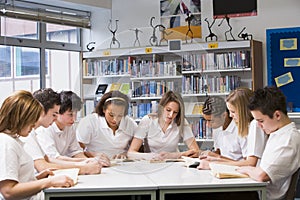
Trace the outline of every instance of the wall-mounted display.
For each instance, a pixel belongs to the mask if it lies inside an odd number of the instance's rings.
[[[299,57],[300,53],[300,49],[298,46],[300,38],[300,27],[291,28],[267,29],[266,33],[267,35],[267,55],[268,85],[274,85],[280,88],[285,95],[287,99],[289,112],[300,112],[300,96],[298,95],[300,82],[300,59]]]

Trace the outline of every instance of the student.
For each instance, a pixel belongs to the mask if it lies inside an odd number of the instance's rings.
[[[33,93],[34,98],[38,100],[42,104],[44,111],[35,125],[35,126],[31,132],[28,137],[21,138],[24,142],[24,148],[29,155],[33,158],[34,162],[34,166],[37,171],[40,172],[48,168],[60,169],[65,168],[80,168],[79,174],[94,174],[99,172],[100,165],[96,160],[88,162],[84,161],[78,162],[65,161],[53,158],[49,158],[44,152],[37,139],[37,134],[35,130],[39,127],[43,127],[48,128],[53,122],[56,119],[59,112],[61,102],[60,99],[60,95],[56,92],[49,88],[39,89]]]
[[[256,167],[254,166],[241,167],[238,171],[247,174],[252,178],[258,181],[269,181],[267,188],[267,199],[273,200],[278,199],[283,199],[289,187],[292,175],[300,166],[300,134],[296,128],[295,124],[288,118],[287,111],[286,99],[283,93],[278,88],[272,87],[264,87],[266,88],[256,90],[254,95],[250,101],[249,108],[254,118],[258,124],[269,136],[264,152],[261,159],[260,165]]]
[[[194,136],[190,127],[187,121],[184,116],[185,114],[184,104],[182,98],[179,94],[172,91],[169,91],[164,94],[159,103],[158,108],[158,112],[156,116],[151,115],[147,115],[143,117],[139,124],[133,140],[129,149],[129,152],[138,152],[144,141],[145,141],[145,147],[149,147],[150,152],[158,154],[159,155],[155,159],[175,158],[179,158],[182,156],[186,156],[197,157],[200,151]],[[178,152],[178,144],[181,138],[188,146],[189,150],[184,152]]]
[[[74,185],[74,183],[72,179],[66,176],[56,176],[45,178],[49,175],[53,175],[53,172],[48,170],[41,172],[36,178],[34,175],[34,171],[33,162],[30,156],[25,151],[22,146],[22,142],[19,138],[20,136],[25,137],[29,134],[34,125],[38,120],[43,111],[43,109],[39,102],[35,99],[29,91],[17,91],[5,99],[0,110],[0,158],[1,162],[0,173],[0,199],[21,199],[40,200],[44,199],[43,189],[51,187],[70,187]]]
[[[267,135],[263,131],[262,129],[258,127],[257,122],[253,118],[249,109],[248,108],[249,100],[254,94],[254,92],[248,88],[238,88],[231,92],[226,99],[226,104],[231,116],[237,125],[238,129],[238,135],[241,137],[247,138],[247,158],[236,161],[223,158],[209,156],[205,159],[200,162],[199,169],[209,169],[208,161],[212,161],[221,163],[226,164],[240,166],[256,166],[260,159],[264,150],[265,144],[267,139]]]
[[[214,147],[215,151],[214,152],[206,151],[201,153],[200,157],[204,158],[203,157],[208,155],[218,157],[224,157],[229,158],[233,160],[239,160],[245,158],[246,156],[247,139],[244,137],[239,137],[237,127],[234,121],[229,115],[229,112],[226,106],[225,100],[221,97],[217,96],[212,96],[214,97],[209,97],[205,100],[202,111],[203,113],[203,117],[207,123],[207,127],[212,128],[213,132]]]
[[[80,120],[76,131],[77,139],[79,142],[81,147],[83,148],[92,155],[98,152],[105,153],[110,158],[125,158],[131,141],[133,137],[134,132],[137,127],[135,121],[128,116],[129,98],[124,94],[118,91],[111,91],[104,94],[98,103],[95,109],[94,113],[88,115]]]
[[[38,141],[49,158],[54,158],[67,161],[85,161],[87,158],[78,143],[76,139],[75,127],[74,123],[77,117],[77,112],[81,109],[82,103],[80,98],[74,92],[70,91],[62,91],[60,94],[61,104],[57,118],[52,125],[47,128],[41,127],[36,129]],[[101,166],[95,169],[100,174]]]

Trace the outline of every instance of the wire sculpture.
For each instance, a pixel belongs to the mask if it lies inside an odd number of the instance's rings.
[[[216,42],[218,39],[217,35],[213,33],[211,29],[214,24],[216,19],[214,18],[211,24],[209,22],[207,18],[205,18],[206,23],[207,22],[209,33],[209,35],[205,37],[205,41],[207,42],[207,39],[210,38],[210,42],[211,40],[212,42],[214,37]]]
[[[229,28],[230,29],[226,31],[225,34],[226,41],[234,41],[236,40],[233,35],[232,32],[232,26],[230,24],[230,19],[226,14],[225,16],[221,21],[218,26],[222,26],[221,25],[225,19]],[[231,39],[227,39],[229,38],[227,36],[228,32],[231,37]]]
[[[247,33],[243,33],[246,28],[245,26],[238,35],[238,37],[243,39],[244,40],[252,40],[253,37],[252,34]]]
[[[116,39],[115,35],[118,28],[118,21],[120,20],[115,20],[116,24],[116,26],[114,30],[112,28],[112,20],[109,20],[108,28],[109,30],[112,34],[112,39],[110,45],[110,47],[111,49],[113,44],[114,46],[117,42],[118,48],[120,48],[120,42]]]
[[[136,38],[133,45],[135,47],[137,43],[139,47],[140,46],[141,46],[138,35],[139,32],[144,33],[142,31],[136,28],[134,29],[128,29],[134,31],[135,33],[135,38]]]

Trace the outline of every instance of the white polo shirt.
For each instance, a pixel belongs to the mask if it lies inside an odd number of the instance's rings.
[[[88,115],[80,120],[76,130],[76,136],[78,141],[86,145],[87,151],[104,153],[110,157],[127,151],[129,147],[135,131],[137,127],[137,125],[134,120],[127,116],[123,117],[120,122],[119,127],[113,135],[113,130],[109,127],[104,116],[99,116],[96,112]]]
[[[262,156],[260,167],[267,173],[271,180],[267,187],[267,199],[273,200],[276,199],[281,199],[288,189],[290,184],[292,174],[300,167],[300,134],[295,125],[293,121],[291,123],[270,134],[269,138],[266,145],[265,150]]]
[[[59,156],[63,156],[72,157],[82,152],[83,152],[82,148],[80,147],[78,142],[76,139],[76,134],[75,125],[65,127],[62,131],[57,126],[55,122],[51,124],[48,128],[40,127],[36,129],[37,137],[39,143],[44,151],[47,155],[47,156],[52,158],[56,158]]]
[[[144,116],[140,122],[136,132],[135,137],[144,140],[144,138],[147,138],[147,141],[151,152],[155,153],[164,152],[162,151],[169,152],[174,152],[178,151],[178,144],[181,138],[183,138],[183,141],[187,141],[186,140],[194,137],[193,133],[189,125],[188,124],[187,120],[184,121],[184,127],[182,135],[180,135],[178,125],[174,122],[173,122],[167,127],[165,134],[162,130],[158,122],[158,118],[150,117],[148,115]]]
[[[238,134],[238,129],[234,120],[232,120],[228,127],[224,130],[223,131],[223,127],[220,127],[216,129],[213,129],[214,146],[216,149],[219,148],[222,156],[233,159],[234,160],[240,160],[247,156],[247,137],[240,137]]]
[[[24,148],[27,153],[31,156],[34,161],[40,159],[44,159],[46,154],[45,153],[42,148],[38,141],[37,136],[37,132],[36,134],[35,129],[33,129],[30,134],[26,137],[19,138],[24,142]]]
[[[32,158],[27,154],[23,148],[23,142],[18,138],[14,138],[4,133],[0,133],[0,160],[1,164],[0,171],[0,181],[7,180],[13,180],[22,183],[28,182],[36,180],[34,172],[34,164]],[[39,193],[31,197],[25,198],[27,200],[39,200],[44,199],[43,196],[44,196],[43,192],[39,192]],[[0,200],[2,195],[0,193]]]
[[[249,129],[247,139],[247,156],[255,156],[259,158],[257,165],[258,166],[260,162],[260,158],[261,158],[265,148],[266,143],[268,139],[268,135],[264,133],[264,132],[258,125],[256,120],[252,120],[249,126]]]

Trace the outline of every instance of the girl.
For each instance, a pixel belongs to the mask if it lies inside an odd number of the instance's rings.
[[[197,157],[200,151],[194,136],[190,127],[187,121],[184,116],[185,112],[184,108],[184,104],[180,94],[175,93],[172,91],[168,91],[161,99],[159,103],[158,111],[157,115],[146,115],[141,121],[136,132],[133,140],[129,149],[129,152],[138,152],[144,141],[145,150],[147,151],[147,147],[149,152],[158,154],[156,159],[175,158],[179,158],[182,156],[188,156]],[[178,144],[181,138],[183,138],[183,140],[188,146],[189,150],[184,152],[178,152]]]
[[[96,107],[95,112],[91,114],[80,120],[76,131],[77,139],[82,147],[87,151],[90,156],[95,156],[95,154],[104,153],[110,158],[125,158],[128,149],[131,141],[133,137],[134,132],[137,127],[135,121],[128,116],[129,98],[124,94],[118,91],[111,91],[104,94],[99,102]]]

